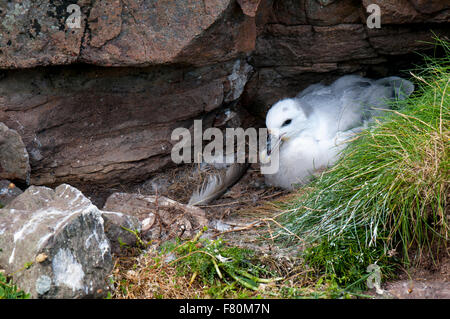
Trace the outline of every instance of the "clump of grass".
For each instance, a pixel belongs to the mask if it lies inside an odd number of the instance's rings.
[[[410,249],[433,249],[447,243],[449,238],[449,212],[447,204],[449,195],[450,99],[450,44],[445,41],[438,41],[445,52],[444,58],[425,58],[425,67],[413,74],[417,84],[414,96],[398,104],[396,109],[386,111],[378,123],[361,134],[344,152],[342,159],[330,170],[326,172],[310,185],[312,191],[285,205],[293,212],[283,215],[282,224],[293,233],[314,245],[306,251],[307,260],[331,274],[337,274],[341,284],[355,282],[370,263],[388,264],[388,260],[399,244],[402,248],[402,254],[406,262],[410,261]]]
[[[30,298],[30,295],[19,289],[18,289],[16,285],[14,285],[10,279],[8,280],[3,273],[0,272],[0,299],[26,299]]]

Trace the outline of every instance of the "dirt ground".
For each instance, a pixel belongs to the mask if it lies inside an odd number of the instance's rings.
[[[424,262],[413,268],[401,272],[398,280],[391,282],[385,283],[382,288],[386,291],[385,296],[402,299],[450,299],[450,249],[440,255],[438,260],[433,261],[431,258],[426,258]]]

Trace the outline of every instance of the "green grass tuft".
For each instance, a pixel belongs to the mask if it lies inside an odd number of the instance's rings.
[[[18,289],[16,285],[15,285],[9,280],[1,273],[0,274],[0,299],[26,299],[30,298],[30,295]]]

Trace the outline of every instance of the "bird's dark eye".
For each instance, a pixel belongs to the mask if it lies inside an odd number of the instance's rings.
[[[293,119],[289,119],[285,121],[282,125],[282,127],[286,126],[290,124],[291,124],[292,120]]]

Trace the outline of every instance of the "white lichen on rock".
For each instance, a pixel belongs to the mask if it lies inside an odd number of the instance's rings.
[[[234,64],[232,74],[228,75],[228,80],[230,84],[231,89],[227,96],[225,97],[224,101],[229,102],[233,101],[239,98],[242,94],[244,90],[246,84],[250,75],[253,70],[253,67],[244,61],[244,65],[241,67],[241,60],[237,60]]]
[[[42,275],[37,279],[35,284],[36,292],[40,295],[42,295],[48,292],[51,288],[52,280],[49,276],[45,275]]]
[[[74,291],[83,289],[83,280],[85,275],[81,264],[77,262],[71,251],[67,249],[61,248],[54,257],[52,261],[52,267],[54,276],[55,284],[58,287],[63,285],[69,287]]]

